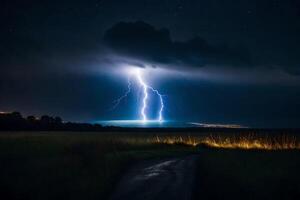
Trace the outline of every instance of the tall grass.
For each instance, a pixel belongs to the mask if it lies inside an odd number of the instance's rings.
[[[198,136],[164,136],[166,137],[157,136],[154,138],[152,138],[152,142],[156,143],[169,144],[182,144],[192,146],[197,146],[201,145],[210,147],[214,148],[235,149],[250,149],[273,150],[283,150],[300,149],[300,144],[299,140],[297,140],[296,136],[286,135],[274,136],[266,135],[248,134],[246,135],[236,135],[226,136],[222,135]]]

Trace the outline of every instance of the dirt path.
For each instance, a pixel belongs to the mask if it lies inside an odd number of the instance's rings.
[[[179,199],[184,200],[188,200],[192,199],[192,194],[193,190],[194,176],[197,156],[188,156],[188,157],[165,159],[153,161],[145,161],[130,169],[126,175],[122,179],[118,185],[111,199],[114,200],[122,200],[126,199],[135,200],[149,200],[156,199],[154,200],[165,199],[163,200],[170,199],[175,200]]]

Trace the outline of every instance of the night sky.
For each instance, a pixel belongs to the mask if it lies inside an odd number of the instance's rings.
[[[95,0],[69,1],[65,0],[41,1],[26,0],[28,1],[3,0],[0,7],[1,22],[0,43],[0,111],[19,111],[25,115],[57,115],[68,121],[93,122],[99,120],[124,119],[139,119],[140,93],[138,86],[117,108],[112,109],[114,100],[122,95],[127,90],[128,67],[135,66],[145,71],[144,77],[148,84],[156,88],[164,95],[165,105],[164,115],[166,119],[191,122],[237,124],[253,127],[300,128],[300,1],[296,0],[153,0]]]

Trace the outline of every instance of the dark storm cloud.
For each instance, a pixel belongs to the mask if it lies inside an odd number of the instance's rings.
[[[149,24],[141,21],[135,22],[122,22],[118,23],[104,33],[104,43],[118,54],[146,60],[150,63],[168,65],[172,64],[173,68],[185,66],[193,67],[216,66],[222,66],[241,67],[252,66],[252,61],[250,55],[245,48],[230,47],[226,45],[211,45],[204,39],[200,37],[195,37],[189,40],[183,41],[176,41],[172,40],[169,30],[165,29],[157,29]]]
[[[170,31],[164,28],[158,29],[151,25],[141,21],[135,22],[119,22],[113,26],[104,33],[104,44],[120,56],[127,56],[149,62],[152,66],[161,65],[183,70],[196,69],[203,67],[214,67],[221,70],[229,67],[233,70],[238,69],[261,68],[265,69],[267,68],[280,70],[288,74],[298,76],[300,73],[299,67],[300,63],[298,56],[294,56],[298,53],[298,48],[292,48],[285,52],[280,54],[276,49],[272,49],[272,46],[279,46],[285,41],[281,41],[274,40],[272,45],[270,45],[267,51],[256,48],[233,44],[223,42],[222,44],[211,44],[203,38],[198,36],[182,41],[176,41],[172,39]]]

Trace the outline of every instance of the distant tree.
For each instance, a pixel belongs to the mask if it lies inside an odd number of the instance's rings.
[[[0,127],[5,128],[3,129],[19,130],[24,129],[24,128],[26,125],[26,121],[19,112],[13,112],[11,113],[5,113],[1,114],[0,119]]]
[[[62,119],[60,117],[56,116],[54,119],[54,123],[57,124],[61,124],[62,123]]]
[[[42,117],[41,115],[40,121],[43,125],[47,125],[51,123],[51,117],[50,117],[47,115],[43,115]]]
[[[37,121],[35,116],[28,116],[27,119],[28,122],[33,122]]]
[[[102,125],[98,124],[94,124],[94,126],[97,130],[98,129],[102,128]]]
[[[22,115],[18,112],[13,112],[10,114],[13,119],[16,120],[22,120],[23,119]]]

